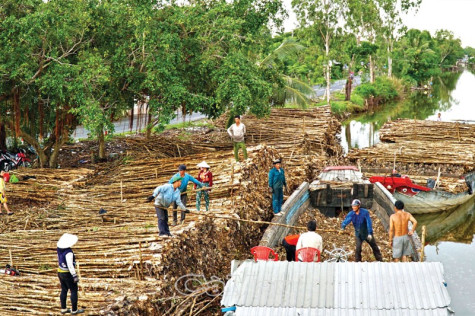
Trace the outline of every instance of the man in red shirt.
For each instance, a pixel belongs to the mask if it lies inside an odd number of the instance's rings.
[[[287,261],[295,261],[295,259],[296,245],[300,236],[301,235],[295,234],[297,235],[289,235],[284,238],[282,242],[282,246],[285,248],[287,257]]]

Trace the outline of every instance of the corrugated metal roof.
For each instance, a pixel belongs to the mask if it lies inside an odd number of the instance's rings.
[[[221,305],[228,306],[257,307],[292,308],[315,309],[354,310],[362,311],[374,310],[378,311],[387,310],[429,310],[446,309],[451,301],[444,283],[442,264],[437,262],[387,263],[376,262],[368,263],[347,262],[343,263],[332,263],[328,262],[318,263],[286,262],[261,262],[245,261],[232,273],[232,277],[226,284]]]
[[[361,179],[363,178],[363,174],[361,172],[353,170],[331,170],[329,171],[324,171],[317,177],[323,182],[327,181],[336,182],[344,182],[365,183],[370,183],[369,181]]]
[[[238,307],[235,312],[229,314],[236,316],[445,316],[449,315],[447,309],[443,308],[431,310],[361,310],[349,309],[319,309],[297,308],[283,308],[261,307]]]

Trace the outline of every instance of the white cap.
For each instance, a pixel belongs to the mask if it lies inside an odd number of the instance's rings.
[[[61,237],[57,243],[57,248],[65,249],[73,246],[77,243],[78,239],[79,238],[75,235],[67,233],[64,233]]]
[[[203,161],[197,165],[199,168],[208,168],[209,170],[210,166],[204,161]]]

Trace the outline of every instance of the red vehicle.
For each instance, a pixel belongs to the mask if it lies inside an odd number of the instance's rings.
[[[411,196],[417,195],[420,191],[431,191],[431,189],[427,187],[418,185],[412,182],[410,178],[406,176],[373,176],[368,180],[372,183],[380,182],[388,191],[392,193],[396,192]]]

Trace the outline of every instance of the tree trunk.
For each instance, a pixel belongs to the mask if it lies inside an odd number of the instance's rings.
[[[329,58],[330,40],[330,35],[327,27],[327,33],[325,39],[325,49],[327,61],[326,70],[326,93],[327,105],[330,105],[330,80],[331,76],[330,71],[331,73],[331,67]]]
[[[44,137],[44,104],[40,94],[38,103],[39,121],[39,134],[38,139],[39,137],[40,142],[43,141]]]
[[[20,105],[20,92],[18,88],[15,88],[13,92],[13,101],[14,111],[14,115],[15,129],[14,127],[15,133],[15,137],[19,137],[20,133],[20,122],[21,118]]]
[[[351,100],[352,84],[352,76],[350,75],[347,80],[345,87],[345,101],[349,101]]]
[[[146,138],[147,140],[150,139],[151,134],[153,126],[152,121],[152,115],[149,111],[148,115],[146,131]]]
[[[98,141],[99,145],[98,154],[99,159],[104,160],[106,157],[105,138],[103,128],[102,126],[98,131]]]
[[[49,167],[52,168],[57,168],[58,166],[58,159],[61,146],[61,142],[60,140],[56,140],[55,145],[54,143],[53,149],[49,158]]]
[[[374,65],[373,56],[371,55],[369,55],[369,62],[370,66],[369,64],[370,70],[370,82],[373,83],[375,82],[374,71]]]
[[[48,164],[48,158],[44,151],[42,149],[35,146],[33,146],[35,149],[38,156],[39,164],[39,168],[45,168]]]
[[[391,46],[393,45],[389,44],[388,45],[388,77],[392,77],[392,63],[393,61],[391,56],[392,50]]]
[[[5,126],[1,121],[0,124],[0,149],[1,151],[5,151],[7,150],[6,143],[6,131]]]
[[[134,111],[135,105],[134,105],[131,110],[131,113],[129,123],[129,127],[131,133],[133,131],[134,115]]]

